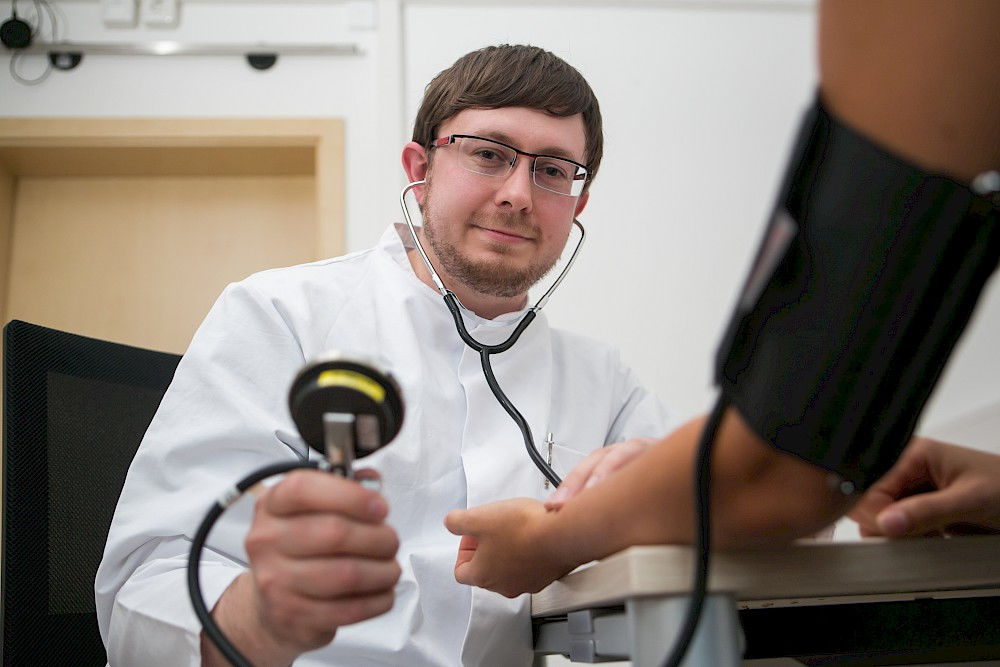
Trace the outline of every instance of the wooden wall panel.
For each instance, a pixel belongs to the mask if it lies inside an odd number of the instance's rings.
[[[10,242],[15,196],[14,192],[16,181],[14,176],[0,164],[0,313],[4,313],[7,294],[7,284],[10,261]]]
[[[15,318],[104,339],[119,341],[182,354],[194,331],[224,286],[257,270],[315,260],[315,185],[310,176],[202,177],[165,177],[21,178],[13,230],[7,319]]]

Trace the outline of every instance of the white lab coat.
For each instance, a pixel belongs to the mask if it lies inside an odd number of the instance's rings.
[[[185,581],[189,542],[208,507],[226,487],[265,464],[315,455],[300,442],[286,405],[288,386],[305,361],[332,349],[382,359],[402,386],[406,416],[398,438],[362,462],[380,471],[390,511],[388,520],[400,537],[398,560],[402,568],[393,610],[375,619],[340,628],[330,646],[302,656],[295,665],[527,665],[532,661],[528,595],[514,600],[455,583],[452,570],[459,540],[443,527],[443,516],[450,510],[521,495],[544,499],[551,491],[526,454],[519,430],[494,398],[483,377],[479,357],[460,340],[440,295],[415,277],[396,231],[390,226],[376,248],[334,259],[260,273],[227,287],[195,335],[130,468],[95,584],[100,627],[112,665],[198,665],[200,626],[191,608]],[[545,434],[554,433],[552,467],[563,477],[587,453],[605,444],[637,436],[658,436],[667,431],[663,410],[608,346],[552,328],[540,314],[511,350],[492,357],[496,378],[530,424],[536,444],[546,454]],[[214,528],[202,557],[201,581],[208,608],[247,564],[243,543],[253,501],[249,495],[226,512]],[[519,311],[490,321],[465,313],[470,333],[486,343],[504,340],[524,313]]]

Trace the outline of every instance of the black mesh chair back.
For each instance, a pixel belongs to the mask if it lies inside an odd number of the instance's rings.
[[[180,356],[89,338],[14,320],[4,326],[3,393],[2,595],[2,665],[106,665],[106,656],[95,619],[94,582],[112,517],[131,460],[173,374]]]

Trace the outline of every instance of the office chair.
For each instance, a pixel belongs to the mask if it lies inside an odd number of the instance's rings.
[[[130,462],[175,370],[180,356],[85,337],[15,320],[4,326],[3,395],[2,614],[2,665],[106,665],[106,656],[97,625],[94,597],[94,581],[113,514]]]

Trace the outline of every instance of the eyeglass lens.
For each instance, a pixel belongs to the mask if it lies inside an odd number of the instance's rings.
[[[454,137],[454,143],[461,156],[463,167],[472,172],[499,177],[505,176],[512,168],[519,153],[504,145],[487,139],[464,137]],[[545,156],[538,156],[533,158],[531,169],[534,182],[539,187],[559,194],[575,196],[580,194],[586,181],[586,171],[577,164],[560,158]]]

